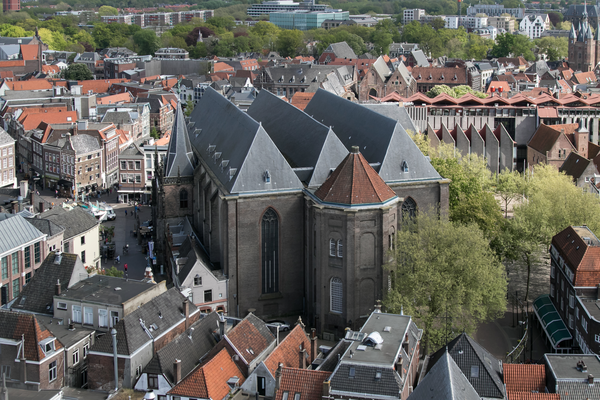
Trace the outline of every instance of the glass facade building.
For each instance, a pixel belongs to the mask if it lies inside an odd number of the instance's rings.
[[[326,20],[349,20],[349,11],[338,11],[324,12],[299,10],[292,12],[279,12],[271,13],[269,18],[270,22],[283,29],[288,29],[307,30],[321,28],[322,23]]]

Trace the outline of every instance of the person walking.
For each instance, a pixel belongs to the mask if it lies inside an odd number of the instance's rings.
[[[125,216],[127,216],[127,210],[125,210]]]

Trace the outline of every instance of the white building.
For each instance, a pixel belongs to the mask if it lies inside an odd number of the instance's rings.
[[[539,38],[544,31],[550,28],[550,22],[548,14],[535,14],[533,15],[526,15],[520,23],[519,25],[519,29],[521,33],[527,35],[531,39]]]
[[[17,181],[15,159],[15,141],[4,129],[0,128],[0,187],[10,187],[17,188]]]
[[[423,9],[405,9],[403,13],[403,22],[404,24],[408,24],[415,20],[419,21],[421,17],[425,15],[425,10]]]
[[[486,28],[488,25],[488,17],[462,16],[453,15],[451,16],[446,16],[445,21],[445,28],[450,29],[458,29],[461,25],[467,29],[475,29]]]

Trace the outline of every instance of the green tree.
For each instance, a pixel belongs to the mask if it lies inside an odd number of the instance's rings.
[[[510,171],[506,169],[500,173],[497,178],[497,182],[495,188],[495,194],[501,199],[504,204],[505,218],[508,218],[508,206],[513,201],[521,198],[526,194],[528,189],[526,179],[517,171]]]
[[[141,55],[153,55],[159,47],[159,40],[154,31],[148,29],[144,29],[134,34],[132,39],[134,43],[138,48]]]
[[[0,27],[0,36],[3,37],[21,37],[32,36],[34,32],[27,31],[21,27],[9,24],[1,24]]]
[[[293,57],[297,55],[300,50],[303,46],[303,35],[302,31],[298,30],[282,30],[277,38],[276,47],[281,56],[286,57]]]
[[[92,32],[92,36],[98,48],[106,48],[110,46],[111,39],[113,39],[114,35],[110,28],[109,28],[107,24],[103,23],[97,23],[94,27]]]
[[[434,29],[437,30],[444,28],[445,28],[445,20],[441,18],[435,18],[432,22],[431,24]]]
[[[110,268],[103,271],[103,275],[121,278],[125,277],[124,276],[124,271],[122,271],[118,270],[114,265]]]
[[[160,134],[156,128],[157,127],[152,127],[150,131],[150,136],[155,139],[157,140],[160,139]]]
[[[89,69],[85,64],[77,63],[69,65],[65,72],[65,79],[70,80],[89,80],[93,79],[93,75]]]
[[[102,5],[98,10],[98,14],[101,16],[114,16],[118,15],[118,9],[107,5]]]
[[[534,40],[535,44],[539,50],[539,52],[547,55],[549,61],[557,61],[566,58],[568,54],[568,38],[564,37],[542,37]]]
[[[436,350],[451,338],[452,332],[462,332],[473,333],[478,324],[498,317],[506,310],[506,290],[507,284],[504,268],[489,247],[488,241],[476,225],[465,225],[453,223],[439,218],[436,213],[419,213],[413,224],[406,223],[398,233],[394,248],[390,253],[391,261],[383,267],[391,274],[391,288],[384,302],[385,307],[392,313],[402,313],[413,316],[424,330],[424,343],[425,353]]]

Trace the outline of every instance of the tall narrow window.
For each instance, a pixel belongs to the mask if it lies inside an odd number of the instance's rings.
[[[31,262],[30,247],[26,247],[24,250],[24,269],[26,269],[30,267],[31,266]]]
[[[342,313],[343,307],[343,286],[341,278],[333,277],[330,282],[330,311],[337,313]]]
[[[342,240],[338,240],[337,243],[337,256],[338,258],[342,258],[343,256],[343,245]]]
[[[12,275],[14,276],[18,276],[19,272],[18,256],[18,252],[16,252],[11,255],[12,267]]]
[[[261,224],[262,238],[262,293],[273,293],[278,292],[278,268],[279,250],[278,217],[274,209],[269,208],[263,216]]]
[[[186,189],[182,189],[180,192],[180,208],[188,208],[188,193]]]
[[[330,239],[330,244],[329,242],[330,248],[330,256],[335,257],[336,255],[336,241],[334,239]]]
[[[402,207],[402,217],[404,221],[409,221],[413,220],[416,216],[417,207],[415,202],[411,197],[407,197],[405,201],[403,202]]]

